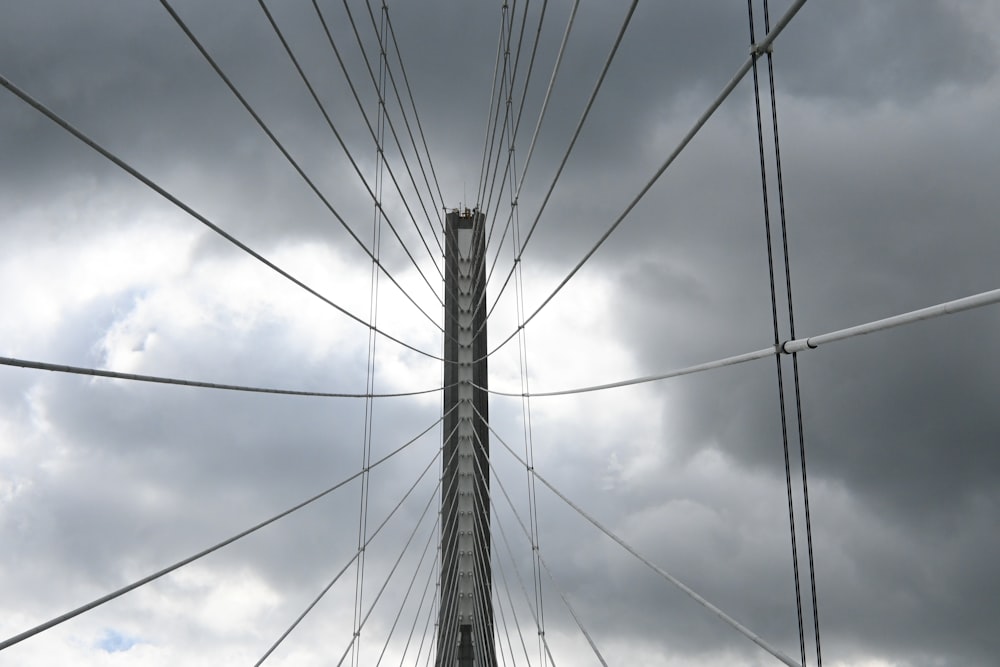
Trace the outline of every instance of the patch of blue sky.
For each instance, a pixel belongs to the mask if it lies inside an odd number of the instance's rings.
[[[141,641],[140,638],[127,635],[112,629],[107,629],[102,637],[97,643],[97,647],[108,653],[124,652],[129,650],[134,646]]]

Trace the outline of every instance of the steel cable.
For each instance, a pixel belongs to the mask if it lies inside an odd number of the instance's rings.
[[[373,329],[380,335],[416,353],[438,361],[445,361],[442,357],[422,350],[378,329],[325,296],[274,263],[199,213],[116,155],[95,141],[2,75],[0,75],[0,84],[53,122],[150,189],[218,235],[239,249],[284,278],[363,326]]]
[[[766,51],[804,4],[806,0],[796,0],[774,27],[759,44],[755,45],[755,51],[737,70],[723,89],[698,119],[667,158],[598,240],[595,244],[571,270],[568,274],[532,313],[521,326],[525,326],[538,315],[589,260],[624,220],[697,134],[750,70],[754,60],[762,53]],[[518,334],[515,330],[485,356],[489,357],[501,349]]]
[[[258,4],[264,13],[273,31],[276,35],[327,124],[364,187],[373,201],[406,255],[440,305],[443,305],[443,301],[422,270],[382,207],[381,194],[374,191],[365,178],[323,104],[277,23],[263,0],[258,0]],[[376,140],[377,153],[381,161],[383,153],[383,138],[379,136]],[[421,309],[426,318],[442,330],[439,324],[429,315]],[[438,268],[425,241],[424,244],[432,262]],[[376,265],[381,264],[376,256],[372,258]],[[384,109],[380,95],[380,109]],[[409,205],[405,206],[409,213]],[[379,253],[373,251],[374,256]]]
[[[163,6],[192,43],[251,116],[261,129],[323,204],[334,216],[351,237],[370,258],[374,259],[374,255],[352,229],[282,144],[228,77],[181,18],[174,10],[167,0],[159,0]],[[440,325],[423,310],[412,297],[380,263],[380,269],[410,302],[428,319],[440,329]]]
[[[802,484],[808,560],[817,662],[818,667],[822,667],[822,656],[812,533],[811,515],[809,500],[803,419],[797,354],[792,353],[794,395],[795,399]],[[796,337],[787,234],[787,223],[778,126],[772,49],[768,48],[766,52],[771,107],[775,162],[785,279],[790,335],[792,339]],[[765,30],[770,32],[770,18],[768,0],[764,0],[763,5],[764,10]]]
[[[789,524],[791,555],[801,665],[806,666],[806,658],[798,553],[788,437],[788,430],[785,397],[783,362],[780,355],[775,355],[778,400]],[[756,57],[752,66],[755,112],[765,235],[767,258],[773,341],[776,348],[780,341],[780,334],[778,316],[773,247],[768,193],[758,68]],[[752,45],[755,41],[755,28],[753,14],[753,0],[747,0],[750,41]]]
[[[327,398],[382,398],[412,396],[443,391],[443,387],[416,391],[389,393],[347,393],[294,390],[213,383],[157,376],[128,373],[58,364],[0,356],[0,365],[46,371],[143,382],[243,392]]]
[[[361,476],[366,470],[361,470],[325,490],[286,510],[212,546],[83,605],[0,642],[0,651],[5,649],[106,603],[147,584],[245,537],[313,503]],[[416,436],[369,466],[368,470],[374,469],[411,445],[444,420],[445,414]]]
[[[803,667],[785,654],[698,594],[692,589],[648,559],[590,515],[558,490],[534,468],[530,468],[530,472],[535,477],[559,498],[590,523],[641,562],[684,593],[693,600],[729,625],[764,650],[790,667]],[[525,468],[529,467],[490,425],[486,422],[488,428],[507,451]],[[485,422],[480,413],[479,418]]]

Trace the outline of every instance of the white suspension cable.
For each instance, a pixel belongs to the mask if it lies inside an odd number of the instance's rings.
[[[695,374],[727,366],[736,365],[782,353],[789,354],[815,349],[822,345],[934,318],[992,305],[1000,302],[1000,288],[902,314],[831,332],[787,341],[778,346],[771,346],[754,351],[682,368],[660,374],[645,376],[609,383],[556,391],[521,393],[500,391],[472,385],[495,395],[513,397],[529,396],[534,397],[556,396],[583,393],[652,382],[691,374]]]
[[[781,351],[788,354],[814,349],[822,345],[905,325],[920,321],[979,308],[1000,302],[1000,289],[993,290],[942,303],[891,317],[823,334],[788,341],[782,344]]]

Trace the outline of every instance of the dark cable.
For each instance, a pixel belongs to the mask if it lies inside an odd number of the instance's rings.
[[[361,470],[331,487],[292,507],[256,525],[193,555],[77,608],[0,642],[0,651],[104,604],[149,583],[243,538],[279,520],[333,492],[362,475],[365,471]],[[369,466],[369,470],[378,466],[408,447],[444,420],[443,416],[412,439]]]
[[[332,398],[381,398],[411,396],[443,391],[443,387],[418,391],[380,394],[370,393],[344,393],[304,391],[221,384],[147,375],[117,372],[108,370],[88,368],[5,357],[0,357],[0,365],[72,374],[85,375],[144,382],[255,393]]]
[[[445,361],[442,357],[419,349],[400,340],[376,328],[299,280],[193,209],[120,158],[115,155],[59,116],[43,104],[21,89],[8,79],[0,74],[0,84],[65,130],[168,201],[241,250],[291,282],[358,323],[412,351],[438,361]]]
[[[793,379],[798,429],[798,435],[806,530],[807,546],[817,663],[818,667],[822,667],[822,659],[816,581],[808,488],[804,432],[797,353],[792,353]],[[767,59],[771,107],[780,220],[790,334],[791,339],[796,338],[787,234],[786,214],[781,163],[772,51],[768,48]],[[770,24],[768,0],[764,0],[765,31],[770,32]]]
[[[437,488],[440,484],[440,480],[436,485],[409,535],[405,544],[399,555],[394,562],[387,575],[385,580],[361,621],[358,632],[355,633],[347,649],[341,657],[336,667],[340,667],[343,663],[352,647],[358,640],[360,632],[360,628],[367,622],[390,582],[426,515],[434,500],[437,496]],[[429,467],[424,471],[429,470]]]
[[[349,6],[346,1],[343,4],[350,24],[371,81],[381,102],[384,104],[384,100],[379,92],[379,86],[374,71],[373,71],[364,47],[364,43],[361,37],[354,18]],[[338,50],[332,36],[328,23],[325,19],[315,0],[313,0],[313,5],[316,10],[317,14],[326,33],[327,38],[339,61],[341,60]],[[402,148],[391,117],[387,115],[388,126],[398,146],[402,156]],[[341,61],[341,66],[350,84],[350,79]],[[412,181],[414,180],[407,164],[407,169]],[[358,101],[359,108],[362,108],[362,114],[365,115],[359,99]],[[389,71],[391,81],[391,70]],[[404,165],[406,165],[405,157],[404,159]],[[447,280],[445,285],[447,290]],[[417,189],[415,183],[414,184],[415,189]],[[354,88],[352,84],[352,92]],[[356,100],[357,96],[355,92]]]
[[[494,113],[494,101],[497,91],[497,84],[500,74],[501,55],[503,51],[505,28],[505,19],[507,12],[507,4],[506,0],[502,6],[502,10],[498,40],[491,91],[489,97],[490,102],[486,118],[486,134],[484,140],[479,178],[476,190],[477,208],[481,201],[488,169],[488,156],[492,154],[492,145],[497,125],[497,118],[499,110],[499,100],[497,100],[497,113]]]
[[[365,252],[370,258],[374,259],[374,255],[355,233],[328,200],[281,143],[227,76],[188,27],[170,5],[167,0],[160,0],[161,3],[192,43],[199,51],[217,74],[229,88],[276,147],[325,206],[330,211],[352,238]],[[436,321],[429,317],[409,294],[383,266],[379,264],[380,268],[406,298],[436,326],[440,328]]]
[[[806,659],[800,580],[795,522],[793,492],[791,479],[787,421],[782,362],[780,355],[775,355],[778,397],[785,476],[795,596],[801,663],[805,667]],[[773,250],[770,220],[770,209],[768,196],[764,145],[757,60],[755,56],[752,66],[761,185],[768,267],[773,337],[773,343],[777,347],[780,342]],[[750,36],[751,44],[755,43],[755,29],[753,15],[752,0],[747,0]]]
[[[670,154],[600,237],[594,245],[532,313],[524,322],[524,327],[539,314],[589,260],[632,211],[704,126],[750,70],[754,59],[771,45],[805,4],[806,0],[795,0],[782,16],[774,27],[756,47],[754,53],[741,65],[716,97],[699,117]],[[487,358],[501,349],[518,334],[515,330],[482,358]],[[473,358],[473,363],[480,360]]]
[[[444,200],[436,173],[434,169],[429,150],[412,92],[403,62],[403,60],[390,17],[389,24],[389,32],[399,64],[411,106],[413,109],[415,121],[417,125],[418,133],[421,139],[437,192],[440,205],[444,207]],[[441,223],[443,232],[443,222],[438,216]],[[422,163],[421,165],[421,171],[423,171]],[[428,190],[430,190],[429,182],[428,184]],[[431,193],[433,202],[433,191]],[[418,157],[419,164],[419,153],[417,153]]]
[[[354,554],[351,559],[319,593],[306,608],[268,649],[256,663],[253,667],[259,667],[289,635],[318,603],[347,570],[354,561],[359,557],[399,509],[433,465],[441,451],[440,447],[434,454],[430,462],[418,476],[415,481],[368,539]],[[414,534],[426,513],[426,508],[414,528]],[[436,494],[437,490],[436,485],[431,500]],[[357,633],[353,638],[357,640]]]
[[[375,665],[375,667],[380,666],[401,618],[403,611],[415,584],[428,552],[431,543],[436,533],[435,532],[440,520],[440,514],[428,534],[428,537],[423,548],[415,569],[394,619]],[[429,574],[433,574],[433,566],[427,570]],[[420,602],[421,607],[423,603],[423,595]],[[427,588],[425,584],[424,593],[426,593]],[[428,577],[427,582],[429,583],[431,577]],[[419,614],[419,606],[417,612]]]
[[[571,140],[565,152],[547,191],[524,240],[520,245],[509,273],[513,273],[518,262],[521,258],[540,220],[542,214],[550,198],[576,143],[617,52],[637,6],[639,0],[633,0],[618,33],[577,125]],[[490,313],[501,297],[505,288],[509,283],[509,275],[494,300],[494,305],[490,309]],[[519,196],[521,183],[518,183],[518,190],[515,194],[515,201]],[[526,162],[524,169],[528,166]],[[522,183],[524,175],[522,172]]]
[[[278,38],[328,126],[334,135],[356,173],[403,250],[440,305],[444,302],[433,287],[393,224],[382,208],[380,193],[374,192],[358,166],[325,108],[278,25],[263,0],[257,0],[275,34]],[[382,137],[376,140],[378,155],[382,156]],[[425,312],[421,310],[428,319],[438,326],[437,322]],[[424,245],[434,264],[434,259],[425,241]],[[380,94],[380,109],[383,107]],[[378,264],[378,258],[373,260]]]
[[[439,224],[442,222],[426,172],[416,142],[398,86],[391,67],[386,61],[386,70],[389,82],[392,88],[415,156],[430,198],[432,206],[437,216]],[[390,120],[390,127],[400,151],[400,155],[409,174],[415,193],[427,219],[429,227],[440,252],[444,253],[443,247],[432,222],[421,195],[420,190],[405,158],[402,144],[396,135],[395,129]],[[388,34],[384,35],[377,35],[382,52],[388,52]],[[382,6],[382,12],[391,31],[388,6],[383,1]],[[370,0],[366,0],[366,6],[374,28],[375,22]],[[402,70],[402,55],[397,51],[396,57]],[[398,45],[393,41],[394,47],[398,49]],[[414,114],[416,117],[416,110],[414,105]]]

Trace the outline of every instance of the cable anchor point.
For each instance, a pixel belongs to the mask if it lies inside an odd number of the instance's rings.
[[[773,42],[769,42],[764,45],[759,45],[755,43],[750,45],[750,53],[755,60],[765,54],[769,55],[773,54]]]

